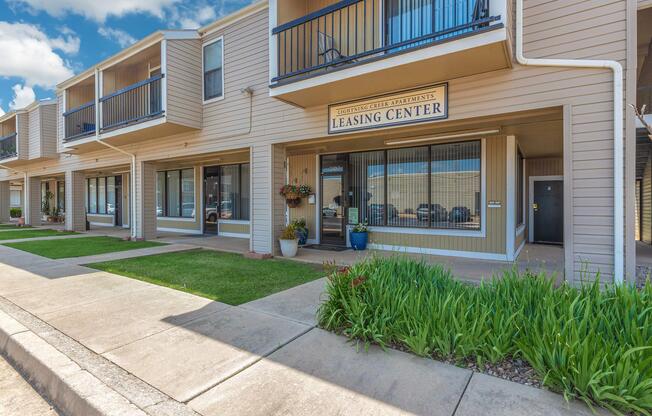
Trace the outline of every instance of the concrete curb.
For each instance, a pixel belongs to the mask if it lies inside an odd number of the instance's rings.
[[[65,414],[76,415],[106,415],[145,416],[146,414],[123,397],[45,341],[36,334],[4,312],[0,311],[0,352],[32,383],[50,399],[55,406]]]

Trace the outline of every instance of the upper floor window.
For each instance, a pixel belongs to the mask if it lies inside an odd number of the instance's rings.
[[[203,73],[204,95],[204,101],[223,97],[223,86],[224,82],[223,65],[223,39],[220,38],[203,46]]]

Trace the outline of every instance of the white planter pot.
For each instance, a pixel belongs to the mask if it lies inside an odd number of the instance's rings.
[[[281,240],[283,239],[279,240],[280,244],[281,250],[283,257],[292,257],[296,256],[298,249],[298,239],[292,240]]]

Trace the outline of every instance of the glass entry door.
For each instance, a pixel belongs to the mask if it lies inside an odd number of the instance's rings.
[[[347,155],[324,155],[321,159],[321,243],[325,244],[346,246],[346,222],[345,218],[346,206],[344,194],[344,189],[346,189],[346,169],[348,159]]]
[[[217,223],[219,216],[218,208],[219,200],[219,169],[216,165],[215,167],[204,167],[204,233],[211,234],[217,234],[218,230]]]

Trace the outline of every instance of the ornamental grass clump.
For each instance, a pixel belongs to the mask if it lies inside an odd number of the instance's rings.
[[[454,280],[449,271],[442,267],[397,256],[390,258],[376,258],[367,260],[348,268],[336,270],[329,277],[328,298],[321,306],[318,316],[320,326],[366,343],[406,349],[418,355],[462,362],[472,360],[482,367],[484,363],[496,363],[511,359],[523,359],[535,370],[543,385],[562,394],[568,399],[580,399],[590,406],[599,405],[617,413],[652,414],[652,286],[648,284],[641,290],[626,286],[601,286],[599,281],[577,288],[568,285],[554,286],[554,280],[542,274],[507,272],[499,278],[474,286]]]

